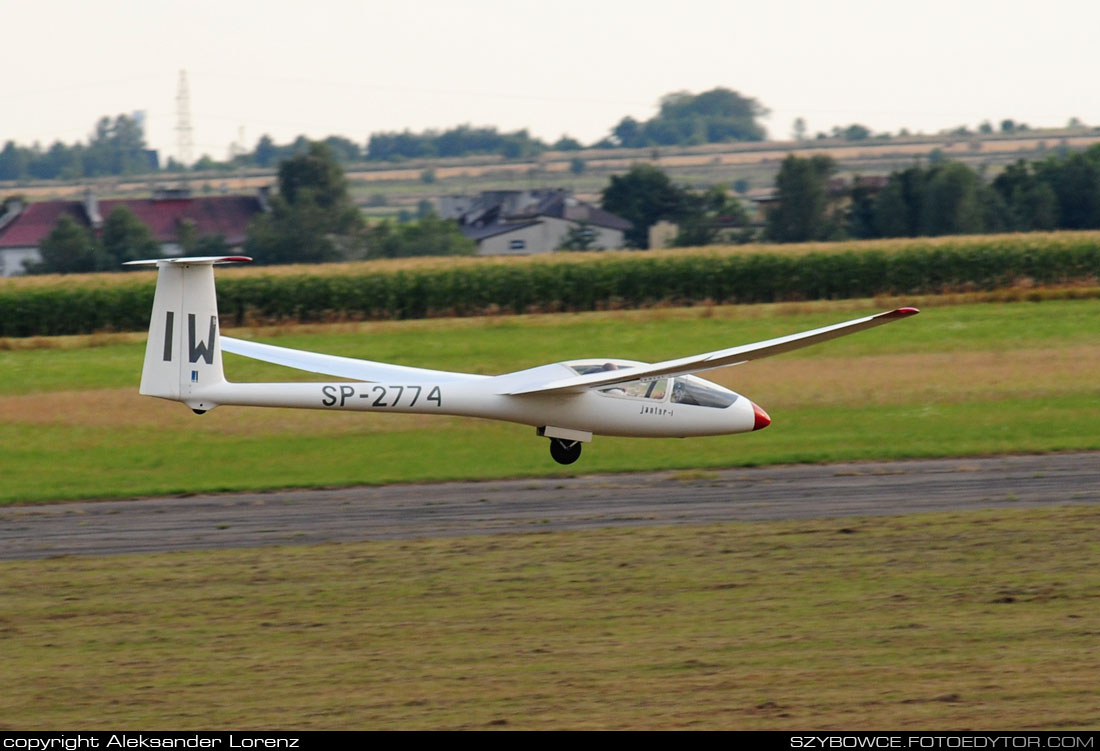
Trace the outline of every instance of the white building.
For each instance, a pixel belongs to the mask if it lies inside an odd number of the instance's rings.
[[[536,189],[525,191],[489,191],[476,196],[447,196],[440,199],[440,217],[457,221],[463,234],[476,242],[478,255],[522,255],[553,252],[562,246],[571,231],[581,230],[586,238],[588,248],[595,250],[623,248],[625,233],[632,225],[629,221],[572,197],[567,191],[558,189]]]

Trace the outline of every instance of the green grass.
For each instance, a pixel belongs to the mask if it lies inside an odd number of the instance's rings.
[[[778,304],[407,321],[355,325],[309,326],[301,334],[293,327],[255,336],[248,330],[226,330],[227,335],[255,339],[287,347],[437,369],[499,374],[554,361],[590,357],[618,357],[654,361],[756,341],[842,321],[886,309],[886,305],[861,300],[838,303]],[[890,326],[786,354],[783,358],[852,357],[878,353],[996,351],[1053,343],[1063,346],[1100,343],[1100,299],[926,306],[920,316]],[[108,338],[93,347],[0,350],[0,395],[136,386],[139,381],[145,342],[121,336],[116,342]],[[230,380],[308,377],[227,353],[225,369]],[[71,338],[57,337],[59,344]]]
[[[773,411],[773,427],[760,433],[692,439],[632,439],[600,437],[584,451],[581,463],[565,468],[551,461],[544,441],[536,439],[532,428],[501,423],[446,418],[380,431],[349,432],[322,424],[306,435],[287,428],[260,435],[218,434],[234,422],[231,409],[220,410],[203,417],[202,431],[54,426],[0,426],[0,443],[4,448],[5,477],[0,500],[6,503],[88,498],[413,482],[766,465],[770,464],[1087,450],[1100,450],[1100,396],[1007,400],[946,405],[837,406]],[[199,422],[188,413],[185,420]]]
[[[1096,694],[1099,571],[1096,508],[982,511],[883,518],[624,529],[112,557],[83,557],[0,564],[4,583],[4,690],[0,692],[0,729],[282,728],[287,729],[616,729],[967,729],[1096,728],[1100,723]]]
[[[425,540],[107,557],[72,557],[0,564],[4,688],[0,693],[0,729],[387,728],[1008,729],[1095,728],[1099,576],[1098,510],[1067,506],[883,518],[623,529]],[[136,395],[143,345],[130,336],[47,341],[56,348],[0,351],[0,501],[7,503],[279,487],[665,469],[696,478],[717,467],[786,462],[1100,449],[1100,300],[925,306],[921,316],[810,349],[712,374],[770,409],[773,427],[750,435],[681,440],[596,439],[577,465],[561,469],[529,428],[477,420],[224,408],[198,418],[181,405]],[[493,373],[591,353],[658,359],[801,330],[877,310],[845,302],[286,328],[262,339],[283,345],[432,367]],[[289,371],[227,357],[229,376],[242,380],[285,377]]]
[[[529,427],[457,418],[222,408],[198,418],[181,405],[141,397],[135,393],[144,347],[122,336],[95,347],[0,351],[0,462],[2,503],[272,488],[722,467],[782,463],[1100,449],[1100,300],[931,307],[917,317],[820,346],[712,374],[715,379],[749,396],[770,411],[774,425],[759,433],[711,438],[658,440],[595,438],[578,464],[563,468],[549,460],[546,444]],[[278,344],[414,365],[493,373],[581,355],[629,356],[652,360],[761,339],[850,318],[865,312],[845,305],[755,306],[409,322],[327,327],[266,338]],[[303,378],[303,374],[227,356],[227,373],[237,380]]]

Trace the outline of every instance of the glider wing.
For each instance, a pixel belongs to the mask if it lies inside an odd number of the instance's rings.
[[[502,392],[511,395],[575,392],[631,381],[690,374],[733,365],[794,350],[895,321],[919,313],[917,309],[908,307],[803,332],[717,351],[644,365],[583,375],[557,380],[540,385],[524,386]]]
[[[297,350],[227,337],[221,337],[223,351],[270,363],[305,371],[366,382],[375,382],[405,380],[448,382],[482,379],[487,376],[425,369]]]

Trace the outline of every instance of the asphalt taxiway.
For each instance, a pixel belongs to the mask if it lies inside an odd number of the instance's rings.
[[[678,524],[900,514],[1005,507],[1100,504],[1100,453],[1066,454],[787,466],[745,469],[672,471],[655,473],[288,491],[21,506],[0,509],[0,560],[31,559],[65,555],[103,555],[146,552],[579,529],[612,526]]]

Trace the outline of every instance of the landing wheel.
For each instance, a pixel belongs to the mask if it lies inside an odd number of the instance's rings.
[[[550,438],[550,452],[553,459],[560,464],[566,465],[571,464],[580,457],[582,449],[582,443],[579,441],[572,441],[556,438]]]

